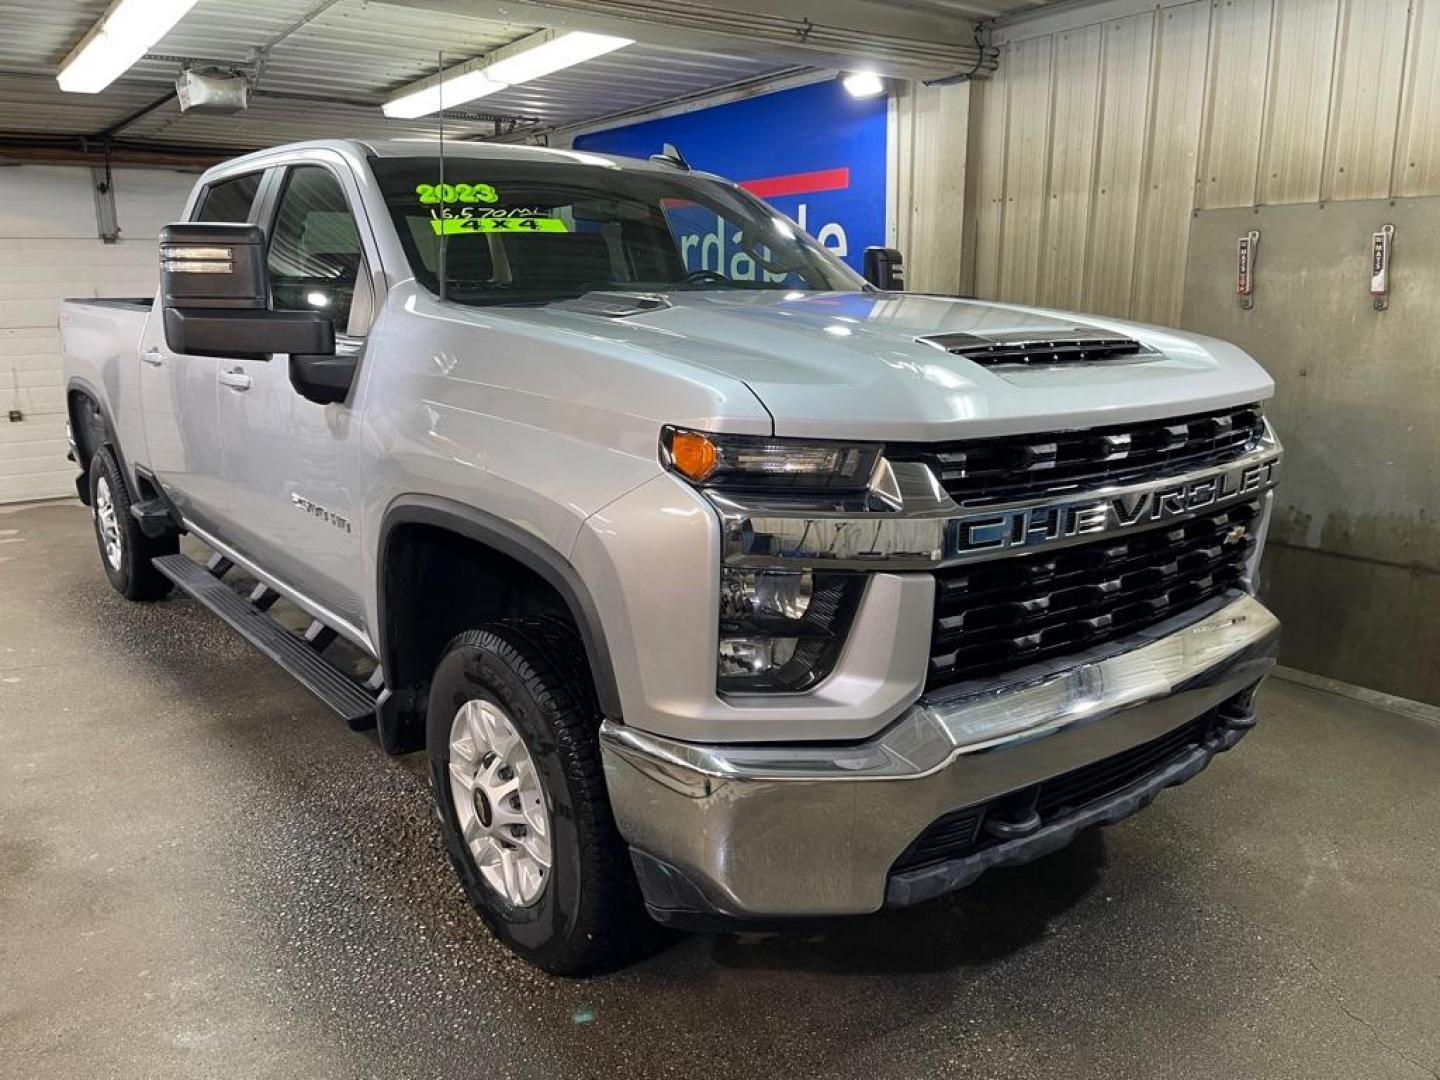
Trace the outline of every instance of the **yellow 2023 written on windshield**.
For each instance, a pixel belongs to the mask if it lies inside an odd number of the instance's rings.
[[[430,208],[432,230],[437,235],[461,235],[469,233],[511,232],[516,233],[567,233],[570,229],[564,219],[548,215],[539,207],[500,208],[492,205],[499,201],[499,194],[493,185],[482,183],[459,183],[455,184],[418,184],[415,189],[418,202]],[[458,215],[449,208],[455,204],[460,204]]]

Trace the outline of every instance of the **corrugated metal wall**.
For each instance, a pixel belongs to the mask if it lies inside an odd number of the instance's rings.
[[[969,277],[978,296],[1102,312],[1173,325],[1180,317],[1191,210],[1440,193],[1440,0],[1194,0],[1049,32],[1011,27],[996,79],[976,84],[972,110],[976,139],[970,164],[976,178],[972,212],[976,243]]]
[[[918,83],[906,83],[891,97],[894,165],[893,187],[894,229],[890,242],[904,253],[908,289],[954,295],[962,290],[960,252],[965,248],[965,203],[971,84],[928,87]]]
[[[1440,706],[1440,424],[1440,365],[1436,364],[1434,297],[1440,290],[1440,198],[1377,199],[1199,211],[1190,230],[1183,326],[1233,343],[1261,361],[1277,384],[1274,398],[1266,407],[1287,450],[1261,574],[1261,597],[1283,622],[1282,664]],[[1369,291],[1369,252],[1373,232],[1388,222],[1397,230],[1388,309],[1375,311]],[[1236,237],[1252,229],[1262,233],[1254,308],[1242,309],[1234,299],[1233,265]]]

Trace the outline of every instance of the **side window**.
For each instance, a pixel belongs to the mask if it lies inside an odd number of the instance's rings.
[[[298,166],[289,171],[269,238],[268,269],[273,308],[293,310],[319,310],[332,314],[337,332],[346,332],[362,263],[362,250],[356,224],[338,182],[327,169],[317,166]]]
[[[226,180],[208,187],[198,211],[192,220],[200,222],[246,223],[263,174],[257,172]]]

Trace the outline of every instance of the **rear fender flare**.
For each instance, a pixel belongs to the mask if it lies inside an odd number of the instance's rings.
[[[77,376],[69,378],[66,389],[66,413],[70,428],[70,435],[77,452],[76,466],[81,470],[76,479],[77,492],[83,503],[89,504],[88,473],[88,461],[101,446],[109,446],[117,458],[132,501],[139,501],[133,472],[118,439],[117,429],[104,398],[93,385],[83,378]],[[87,423],[83,432],[79,423],[82,418],[76,415],[76,399],[85,399],[100,417],[103,436],[97,441],[91,442],[94,426]]]

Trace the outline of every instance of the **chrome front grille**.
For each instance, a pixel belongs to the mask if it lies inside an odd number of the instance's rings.
[[[1175,524],[1037,554],[1011,557],[937,572],[937,596],[927,691],[970,679],[991,676],[1041,660],[1090,648],[1164,620],[1242,585],[1246,562],[1255,547],[1260,503],[1253,500]]]
[[[1088,491],[1119,483],[1156,479],[1228,461],[1260,445],[1266,431],[1259,405],[1246,406],[1164,420],[1022,436],[969,440],[927,445],[887,444],[886,457],[895,462],[915,461],[927,465],[950,496],[962,506],[986,505]]]

